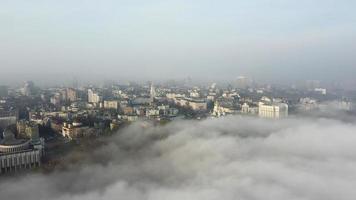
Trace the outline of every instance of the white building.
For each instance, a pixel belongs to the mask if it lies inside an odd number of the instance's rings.
[[[183,98],[187,95],[183,94],[173,93],[167,93],[166,96],[168,99],[172,99],[173,100],[177,98]]]
[[[91,89],[88,89],[88,102],[91,103],[98,103],[102,101],[102,96],[97,92]]]
[[[314,91],[323,95],[326,95],[327,91],[325,88],[315,88]]]
[[[232,106],[234,105],[225,104],[227,103],[222,103],[218,101],[216,101],[214,105],[213,111],[212,115],[216,117],[225,116],[225,115],[229,115],[237,113],[237,110]]]
[[[119,104],[118,101],[114,100],[110,100],[112,101],[104,101],[104,108],[107,109],[112,109],[117,110],[119,108]]]
[[[177,105],[184,107],[189,107],[193,110],[198,111],[202,111],[207,110],[207,102],[205,100],[201,99],[183,98],[175,98],[174,100]]]
[[[153,84],[151,84],[150,93],[150,97],[152,103],[156,97],[156,90]]]
[[[188,103],[190,108],[191,106],[192,110],[198,111],[199,110],[203,111],[206,110],[207,110],[207,102],[203,100],[189,100]]]
[[[245,113],[245,114],[249,113],[250,109],[250,106],[246,103],[244,103],[241,107],[241,113]]]
[[[40,166],[44,148],[44,140],[42,139],[36,141],[32,141],[27,139],[16,139],[14,135],[10,130],[6,129],[3,134],[4,139],[0,141],[0,174],[2,173],[13,172],[17,171],[21,169],[27,169]]]
[[[191,91],[189,96],[192,98],[200,98],[200,95],[198,91]]]
[[[259,116],[263,118],[271,118],[276,119],[283,118],[288,116],[288,105],[284,103],[269,103],[259,102],[259,106],[258,111]]]

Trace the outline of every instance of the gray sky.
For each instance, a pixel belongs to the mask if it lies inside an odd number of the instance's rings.
[[[47,80],[65,79],[66,74],[71,81],[73,76],[90,79],[119,78],[135,78],[156,79],[183,78],[189,76],[196,78],[232,79],[240,75],[245,75],[260,79],[274,80],[279,79],[324,79],[329,80],[345,78],[352,79],[352,75],[356,73],[356,15],[354,11],[356,0],[300,0],[296,1],[276,0],[221,0],[217,1],[207,0],[132,0],[128,1],[116,0],[63,0],[59,1],[49,0],[1,0],[0,5],[0,82],[12,80],[35,79],[47,74]]]

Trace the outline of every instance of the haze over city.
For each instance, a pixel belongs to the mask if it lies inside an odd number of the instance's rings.
[[[315,200],[354,200],[356,180],[356,41],[356,1],[348,0],[219,0],[130,0],[63,0],[59,1],[39,0],[0,0],[0,200],[118,200]]]
[[[87,81],[93,79],[128,79],[135,80],[182,79],[189,76],[197,80],[231,80],[240,75],[248,76],[262,81],[266,80],[278,82],[312,79],[335,81],[346,79],[352,79],[355,72],[356,30],[356,15],[353,9],[356,5],[354,0],[318,0],[284,1],[280,0],[242,1],[225,0],[219,1],[204,0],[192,1],[184,0],[122,1],[106,0],[98,2],[94,0],[84,1],[20,1],[5,1],[0,3],[1,47],[0,66],[2,83],[36,79],[53,83],[60,78],[67,81],[76,77]]]

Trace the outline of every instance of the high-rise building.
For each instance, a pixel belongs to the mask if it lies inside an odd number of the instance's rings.
[[[102,96],[97,92],[92,89],[88,89],[88,102],[91,103],[98,103],[102,101]]]
[[[67,88],[66,91],[67,100],[71,102],[73,102],[77,101],[77,91],[75,89],[71,88]]]
[[[156,91],[154,86],[152,82],[150,90],[150,97],[152,102],[153,102],[156,96]]]

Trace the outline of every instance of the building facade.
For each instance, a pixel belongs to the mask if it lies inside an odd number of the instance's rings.
[[[44,140],[40,139],[36,141],[25,139],[16,139],[14,133],[8,129],[6,129],[3,134],[3,138],[0,142],[0,173],[15,172],[22,169],[29,169],[35,167],[41,166],[41,158],[44,152]]]
[[[266,103],[260,102],[258,111],[259,117],[265,118],[269,118],[276,119],[283,118],[288,116],[288,105],[284,103]]]
[[[97,92],[92,89],[88,89],[88,102],[91,103],[98,103],[102,101],[102,96]]]

